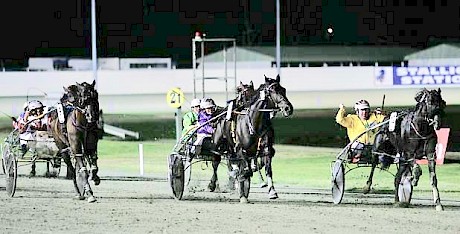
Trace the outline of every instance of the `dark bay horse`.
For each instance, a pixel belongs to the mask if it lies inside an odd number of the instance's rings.
[[[235,148],[236,141],[235,138],[235,132],[236,118],[242,110],[249,107],[251,99],[256,93],[252,81],[248,86],[240,82],[240,85],[236,87],[237,98],[232,102],[232,106],[228,106],[224,109],[218,109],[213,115],[218,116],[224,111],[230,111],[230,116],[226,116],[215,120],[215,131],[212,137],[213,148],[217,154],[213,158],[212,164],[213,170],[213,174],[209,184],[208,183],[208,188],[212,193],[217,187],[217,183],[218,179],[217,174],[218,167],[222,159],[222,155],[227,155],[227,165],[229,173],[233,170],[231,164],[235,165],[238,161],[236,157]],[[231,190],[235,190],[234,177],[230,175],[229,178],[228,188]]]
[[[379,133],[376,137],[375,145],[374,146],[377,150],[383,146],[383,142],[389,140],[400,155],[399,166],[394,182],[395,188],[395,202],[399,203],[398,187],[401,182],[402,174],[408,171],[412,174],[412,185],[416,185],[422,171],[418,172],[419,167],[414,160],[424,158],[428,158],[428,167],[433,194],[434,202],[436,206],[436,210],[443,210],[437,185],[436,166],[436,149],[437,139],[436,130],[440,129],[446,103],[442,98],[440,89],[436,90],[431,90],[423,89],[416,94],[415,99],[417,102],[415,109],[400,113],[395,119],[394,123],[390,122],[382,126]]]
[[[278,198],[277,192],[274,187],[273,181],[272,160],[276,152],[273,146],[274,144],[275,132],[271,120],[274,115],[276,115],[276,111],[269,112],[263,112],[263,128],[266,129],[259,139],[258,146],[257,154],[257,158],[251,164],[253,171],[259,171],[260,178],[262,181],[261,187],[269,187],[268,195],[270,199],[274,199]],[[239,99],[246,102],[241,105],[248,106],[248,101],[258,92],[254,90],[252,82],[248,85],[240,84],[241,88],[240,95],[243,96]],[[279,83],[279,76],[277,79],[273,79],[265,77],[265,83],[261,85],[257,90],[260,91],[265,87],[274,84]],[[265,167],[265,173],[268,183],[265,182],[260,171],[262,167]],[[280,86],[279,88],[281,93],[286,97],[286,90]],[[257,159],[261,159],[259,163]],[[285,115],[286,118],[290,115]]]
[[[63,133],[61,123],[60,125],[56,112],[51,121],[52,134],[58,147],[61,151],[70,150],[71,159],[75,169],[75,174],[73,178],[74,186],[77,193],[77,197],[81,200],[87,198],[89,203],[96,201],[88,180],[93,180],[96,186],[101,182],[97,174],[98,170],[97,159],[98,128],[97,123],[99,119],[99,111],[98,92],[94,89],[95,83],[90,84],[85,82],[80,84],[72,85],[64,89],[66,93],[63,103],[69,107],[69,113],[65,116],[66,120],[65,125],[67,130],[67,134]],[[88,175],[87,167],[88,163],[91,171]]]
[[[242,111],[243,113],[235,116],[235,123],[234,130],[230,129],[228,124],[220,125],[225,128],[218,130],[219,125],[214,136],[215,143],[219,137],[217,134],[221,131],[226,137],[228,144],[233,146],[236,157],[230,160],[233,167],[237,168],[237,174],[240,202],[247,202],[250,186],[250,179],[252,175],[251,160],[257,157],[260,145],[260,141],[265,135],[270,136],[267,132],[272,131],[266,122],[267,114],[263,109],[279,109],[286,117],[292,115],[293,111],[293,107],[286,96],[286,89],[280,85],[280,79],[279,75],[274,79],[265,77],[265,83],[261,85],[255,93],[249,90],[252,95],[246,96],[239,94],[240,102],[245,102],[247,107]],[[270,190],[274,190],[273,184],[271,179],[269,179],[270,186]],[[273,142],[273,137],[268,140]],[[265,170],[271,172],[272,170]]]

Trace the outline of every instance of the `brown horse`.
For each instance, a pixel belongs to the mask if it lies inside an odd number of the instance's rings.
[[[55,111],[52,117],[51,124],[52,134],[60,151],[69,151],[75,170],[75,174],[73,180],[78,199],[83,200],[87,198],[89,203],[96,201],[88,180],[93,180],[96,186],[101,182],[97,174],[98,170],[97,161],[97,145],[99,137],[99,129],[97,123],[99,119],[99,111],[98,92],[94,89],[95,83],[89,84],[85,82],[81,84],[77,83],[66,88],[64,86],[65,94],[61,101],[66,107],[67,113],[65,119],[65,126],[68,133],[63,133],[63,128],[58,119]],[[90,174],[88,173],[87,164],[90,168]]]

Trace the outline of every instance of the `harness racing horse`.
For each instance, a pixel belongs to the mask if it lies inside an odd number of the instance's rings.
[[[272,131],[267,125],[265,121],[267,112],[261,111],[264,109],[280,109],[285,117],[292,115],[293,111],[293,107],[287,98],[285,88],[280,85],[280,79],[279,75],[274,80],[265,76],[265,83],[260,86],[254,94],[247,101],[248,107],[244,111],[247,113],[236,115],[235,130],[234,132],[235,136],[234,142],[229,142],[230,145],[234,144],[234,151],[236,154],[237,164],[232,163],[237,172],[238,188],[239,192],[240,202],[246,203],[249,194],[250,184],[250,179],[252,175],[251,160],[257,157],[259,146],[259,139],[266,135],[268,131]],[[271,179],[269,179],[269,183],[270,189],[274,189]]]
[[[93,180],[96,186],[101,182],[97,174],[98,170],[97,163],[97,156],[98,130],[97,122],[99,119],[99,109],[98,94],[95,88],[95,80],[92,84],[84,83],[69,86],[68,88],[64,88],[67,96],[67,104],[72,107],[70,111],[65,118],[66,120],[65,125],[67,130],[67,134],[63,133],[61,125],[58,120],[57,113],[53,116],[51,122],[52,134],[60,151],[64,151],[70,149],[71,158],[75,166],[75,174],[73,177],[74,186],[77,193],[77,198],[83,200],[87,197],[88,202],[95,202],[96,200],[90,187],[89,180]],[[91,170],[89,175],[86,166],[88,162]]]
[[[225,154],[228,158],[227,168],[230,173],[232,170],[232,164],[236,164],[238,160],[234,151],[235,147],[235,125],[237,113],[249,106],[251,97],[255,95],[254,87],[252,81],[251,81],[250,85],[245,85],[240,82],[240,85],[236,87],[237,98],[232,102],[232,106],[229,106],[225,109],[218,109],[214,112],[214,116],[220,115],[224,111],[231,112],[230,116],[225,118],[219,118],[215,120],[215,130],[212,137],[212,144],[215,154],[212,161],[213,173],[212,177],[208,185],[208,189],[212,192],[217,188],[217,183],[218,179],[217,174],[218,167],[221,161],[221,155]],[[234,175],[229,175],[229,179],[228,188],[231,190],[235,190]],[[229,111],[228,108],[232,108]]]
[[[272,116],[277,113],[274,111],[272,112],[264,112],[263,121],[263,128],[266,129],[265,132],[259,139],[257,151],[257,156],[254,161],[256,162],[251,162],[251,167],[253,171],[259,171],[260,180],[262,181],[261,187],[266,187],[267,185],[269,189],[268,194],[268,198],[273,199],[279,198],[273,184],[272,158],[274,157],[276,151],[273,146],[274,144],[274,139],[275,135],[273,126],[271,120]],[[253,87],[252,80],[249,85],[240,84],[241,89],[239,90],[242,97],[239,99],[245,102],[241,105],[248,106],[248,102],[256,93]],[[258,88],[259,91],[265,87],[279,82],[279,80],[269,78],[265,77],[265,83]],[[268,183],[265,182],[260,171],[262,167],[265,167],[265,172],[267,179]],[[286,92],[284,88],[280,86],[280,91],[286,98]],[[260,157],[260,163],[256,161]]]
[[[434,202],[438,211],[443,210],[440,199],[439,192],[437,185],[436,166],[436,149],[437,139],[436,130],[440,129],[446,103],[442,98],[440,89],[436,90],[428,90],[424,88],[416,94],[415,99],[417,102],[415,110],[404,112],[397,116],[393,126],[391,116],[389,123],[384,125],[381,129],[381,133],[376,136],[375,148],[379,149],[384,141],[388,139],[397,150],[400,155],[398,172],[396,174],[394,183],[395,187],[395,203],[399,203],[400,199],[398,192],[398,186],[400,185],[403,175],[408,171],[410,172],[412,181],[411,187],[416,185],[421,174],[421,170],[414,160],[426,157],[428,160],[428,170],[429,170]],[[408,202],[401,202],[400,205],[408,205]],[[408,200],[410,203],[410,194]]]

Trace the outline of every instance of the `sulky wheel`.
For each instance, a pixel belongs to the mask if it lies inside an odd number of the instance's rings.
[[[2,165],[5,173],[6,183],[6,191],[9,196],[12,197],[14,196],[16,190],[17,178],[17,160],[10,147],[9,148],[7,144],[2,148]]]
[[[413,191],[413,187],[411,181],[412,176],[410,170],[407,169],[403,174],[401,178],[401,180],[398,187],[398,192],[399,202],[403,204],[410,204],[411,200],[412,193]]]
[[[173,153],[174,154],[169,155],[168,158],[168,180],[172,189],[173,194],[176,199],[179,200],[182,198],[184,190],[185,175],[184,174],[184,166],[181,155]]]
[[[332,180],[331,178],[332,186],[332,197],[334,204],[340,204],[342,200],[344,194],[345,184],[344,167],[343,163],[341,159],[337,159],[339,160],[336,160],[332,168]]]

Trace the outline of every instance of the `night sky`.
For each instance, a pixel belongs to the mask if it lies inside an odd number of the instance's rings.
[[[115,0],[97,0],[99,57],[171,57],[177,62],[179,67],[191,66],[191,39],[195,31],[204,31],[209,38],[222,37],[236,38],[238,45],[258,45],[274,46],[276,37],[275,26],[275,0]],[[444,41],[456,41],[460,35],[460,1],[434,0],[281,0],[281,45],[346,44],[398,45],[422,48]],[[0,38],[0,58],[3,66],[26,66],[28,56],[57,56],[90,57],[90,0],[65,0],[17,1],[2,1],[0,18],[2,34]],[[325,30],[329,25],[333,26],[335,33],[331,42],[325,36]],[[220,49],[219,45],[209,45],[208,52]]]

